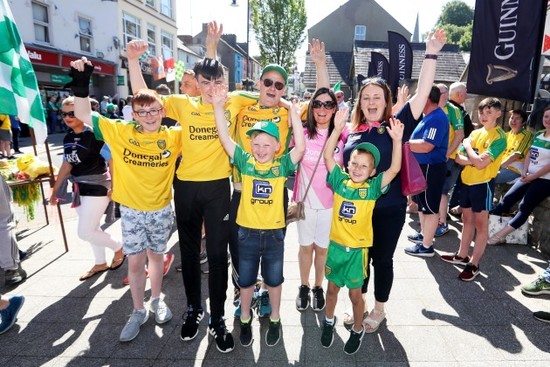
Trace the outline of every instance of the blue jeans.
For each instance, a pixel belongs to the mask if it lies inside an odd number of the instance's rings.
[[[500,184],[510,182],[521,176],[519,174],[511,170],[506,168],[501,168],[497,176],[495,178],[495,184]]]
[[[270,287],[276,287],[282,284],[284,280],[283,274],[284,252],[284,233],[283,229],[262,230],[243,227],[239,227],[238,240],[239,238],[239,284],[241,288],[248,288],[256,283],[260,263],[261,261],[261,273],[264,284]]]

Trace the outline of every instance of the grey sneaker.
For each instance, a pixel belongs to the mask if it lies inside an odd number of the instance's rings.
[[[324,309],[326,304],[324,294],[323,288],[321,287],[314,287],[312,290],[312,307],[313,311],[318,312]]]
[[[309,296],[310,288],[306,285],[301,285],[299,288],[299,292],[296,298],[296,307],[298,311],[303,311],[307,309],[309,307],[310,303],[310,294]]]
[[[119,339],[122,342],[127,342],[131,341],[136,338],[140,331],[140,327],[148,320],[148,312],[146,308],[143,312],[134,309],[128,321],[122,330]]]
[[[23,281],[27,278],[27,274],[25,270],[19,265],[18,264],[18,269],[12,270],[6,270],[5,273],[5,286],[9,286],[17,284]]]
[[[154,300],[152,300],[150,306],[151,310],[155,315],[155,320],[157,324],[163,324],[171,320],[172,318],[172,313],[168,307],[164,302],[164,301],[159,298],[158,298]]]

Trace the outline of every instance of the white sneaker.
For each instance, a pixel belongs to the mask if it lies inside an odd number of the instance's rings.
[[[148,312],[146,309],[142,311],[134,310],[133,311],[128,321],[122,330],[119,339],[122,342],[127,342],[131,341],[137,337],[140,331],[140,327],[148,320]]]
[[[150,306],[151,310],[155,315],[155,320],[157,324],[162,324],[167,322],[171,320],[172,318],[172,313],[168,307],[164,302],[162,299],[158,298],[152,301],[151,300]]]

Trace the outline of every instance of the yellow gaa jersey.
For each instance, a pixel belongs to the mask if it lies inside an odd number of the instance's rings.
[[[497,176],[504,151],[506,147],[506,138],[503,130],[499,126],[486,130],[484,127],[473,131],[470,135],[471,145],[478,155],[480,155],[486,152],[490,155],[491,161],[488,166],[481,170],[471,165],[465,166],[461,173],[461,177],[464,184],[468,185],[472,185],[489,182],[492,179]],[[463,155],[467,155],[463,147],[461,147],[459,153]]]
[[[12,131],[11,130],[11,121],[9,117],[9,115],[4,115],[0,114],[0,130]]]
[[[112,120],[95,113],[92,115],[95,137],[108,143],[111,152],[114,166],[113,189],[113,200],[133,209],[143,211],[153,211],[163,208],[169,204],[172,198],[172,184],[176,161],[180,153],[182,136],[180,127],[170,128],[161,126],[157,132],[148,134],[140,132],[138,123],[119,120]]]
[[[520,158],[516,161],[506,167],[511,170],[518,174],[521,174],[521,170],[526,156],[527,156],[530,147],[533,140],[533,133],[527,128],[523,128],[516,134],[511,130],[506,133],[506,148],[503,154],[502,162],[506,160],[510,157],[515,154],[519,154]]]
[[[346,247],[357,248],[371,247],[373,243],[372,215],[376,200],[383,194],[389,190],[389,184],[382,190],[381,186],[383,174],[381,173],[374,178],[370,179],[363,183],[354,183],[347,174],[337,165],[327,177],[327,182],[334,192],[334,201],[332,219],[330,234],[330,240]]]
[[[275,158],[272,162],[266,163],[258,163],[251,154],[246,152],[237,144],[232,162],[240,171],[242,178],[242,192],[236,220],[236,223],[241,226],[254,229],[277,229],[286,227],[283,198],[283,193],[287,176],[296,170],[296,165],[291,161],[290,154],[286,154],[279,158]]]
[[[455,133],[457,130],[464,129],[464,124],[462,115],[459,109],[450,103],[448,101],[443,108],[442,108],[446,115],[448,119],[450,124],[449,135],[449,140],[448,142],[450,146],[455,136]],[[456,151],[450,154],[449,159],[454,159],[457,153]]]
[[[228,157],[219,139],[214,116],[212,104],[203,103],[202,97],[190,97],[186,95],[171,95],[163,98],[163,104],[166,110],[166,116],[178,121],[182,128],[182,159],[177,171],[178,180],[191,181],[210,181],[229,177],[231,173],[231,168]],[[255,103],[256,99],[243,97],[234,103],[231,95],[230,102],[226,106],[225,112],[226,120],[230,122],[230,133],[233,133],[236,114],[247,104]]]
[[[269,121],[275,123],[279,130],[280,140],[281,146],[279,150],[275,155],[276,159],[288,152],[289,144],[291,140],[291,129],[289,126],[289,112],[286,108],[277,106],[275,107],[265,107],[257,103],[247,106],[241,109],[236,118],[236,123],[233,138],[235,142],[247,152],[252,154],[251,139],[246,133],[259,121]],[[231,104],[235,103],[242,107],[246,102],[247,95],[231,95]],[[302,112],[302,118],[304,121],[307,117],[307,111],[308,103],[301,104]],[[233,174],[233,182],[241,182],[241,178],[237,169],[235,168]]]

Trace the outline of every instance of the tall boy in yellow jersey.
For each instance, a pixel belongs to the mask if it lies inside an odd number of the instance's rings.
[[[160,297],[163,273],[163,256],[173,223],[171,184],[177,158],[181,148],[181,133],[179,128],[169,129],[161,125],[164,110],[160,96],[153,90],[139,90],[134,94],[132,103],[134,123],[121,120],[112,120],[96,114],[92,115],[88,96],[90,79],[94,68],[86,58],[82,58],[71,62],[72,89],[75,96],[75,114],[83,123],[93,124],[96,137],[106,142],[110,146],[114,167],[112,199],[120,203],[123,249],[129,260],[128,274],[133,304],[133,312],[121,332],[119,340],[123,342],[129,342],[139,335],[140,327],[148,320],[148,312],[144,305],[144,295],[146,278],[143,270],[147,261],[151,288],[150,308],[155,314],[155,321],[160,324],[167,322],[172,318],[172,313]]]
[[[459,250],[455,254],[441,256],[442,261],[465,266],[464,270],[459,275],[459,279],[466,281],[472,281],[480,273],[479,264],[487,244],[488,234],[488,214],[492,206],[494,186],[494,179],[498,172],[503,153],[506,147],[506,140],[504,131],[497,124],[497,120],[501,115],[501,102],[496,98],[485,98],[478,106],[478,114],[479,120],[483,127],[472,132],[468,138],[464,139],[463,145],[455,159],[457,163],[464,167],[461,176],[463,184],[460,195],[460,205],[462,209],[463,226]],[[472,256],[468,256],[470,245],[475,236],[474,248]]]
[[[347,285],[353,308],[354,323],[350,331],[350,336],[344,347],[345,354],[354,354],[359,350],[364,332],[363,321],[364,303],[361,290],[366,273],[366,267],[368,255],[368,248],[373,246],[372,215],[376,199],[388,190],[388,186],[398,173],[401,165],[401,149],[404,126],[399,120],[391,118],[388,132],[393,142],[391,166],[387,170],[374,177],[380,158],[380,151],[372,143],[361,143],[352,151],[348,165],[349,175],[339,166],[332,155],[346,122],[347,109],[337,111],[334,119],[335,127],[327,141],[324,156],[328,171],[327,182],[334,192],[334,202],[329,244],[325,268],[325,276],[328,282],[326,305],[326,318],[323,323],[321,342],[323,347],[328,348],[333,344],[335,322],[334,313],[340,288]]]
[[[270,292],[272,309],[269,326],[265,339],[268,346],[275,346],[280,339],[281,328],[280,317],[280,306],[283,277],[285,213],[283,199],[286,177],[292,173],[304,154],[305,144],[299,110],[295,104],[291,108],[291,119],[295,144],[294,149],[279,158],[275,158],[276,153],[280,148],[280,135],[276,124],[271,121],[260,121],[247,131],[251,139],[252,155],[234,142],[231,138],[223,108],[226,96],[224,88],[220,87],[213,94],[214,112],[220,140],[230,158],[241,174],[243,191],[237,217],[239,227],[239,281],[241,289],[241,328],[240,341],[243,346],[249,346],[252,342],[251,317],[251,306],[253,294],[260,263],[263,280]]]

